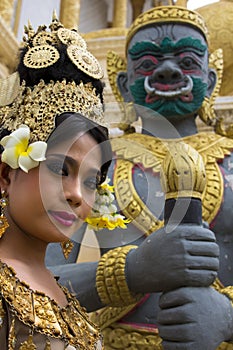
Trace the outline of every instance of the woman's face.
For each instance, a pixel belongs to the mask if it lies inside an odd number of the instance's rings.
[[[7,208],[9,225],[15,228],[47,242],[55,242],[64,241],[65,237],[71,237],[74,232],[82,225],[83,221],[88,215],[95,199],[96,181],[101,165],[101,151],[95,140],[89,134],[83,134],[73,142],[68,141],[47,150],[46,160],[40,163],[40,166],[31,170],[27,174],[20,170],[10,170],[9,177],[9,183],[6,189],[9,197],[9,204]]]

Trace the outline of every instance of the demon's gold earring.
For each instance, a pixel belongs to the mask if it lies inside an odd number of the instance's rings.
[[[5,215],[4,210],[5,208],[8,204],[8,200],[6,196],[6,192],[5,190],[1,190],[0,209],[1,207],[0,222],[0,238],[2,237],[6,230],[9,226],[9,224]]]
[[[66,260],[69,256],[69,255],[71,252],[74,246],[73,242],[69,240],[64,242],[63,242],[60,244],[63,252],[63,254]]]

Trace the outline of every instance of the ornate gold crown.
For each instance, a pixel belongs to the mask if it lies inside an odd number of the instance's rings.
[[[198,28],[203,33],[208,41],[208,30],[204,20],[200,14],[194,11],[188,10],[187,8],[175,6],[161,6],[159,7],[154,7],[138,16],[129,28],[126,40],[126,50],[129,43],[132,37],[137,31],[143,27],[153,23],[170,22],[177,22],[186,24],[188,23]]]
[[[30,141],[47,141],[48,137],[55,126],[55,117],[59,114],[65,112],[78,112],[101,125],[106,126],[104,119],[101,98],[97,94],[91,83],[79,83],[63,81],[50,81],[50,83],[45,83],[42,79],[38,84],[28,88],[23,80],[20,86],[20,80],[18,71],[6,78],[0,81],[0,124],[10,131],[14,131],[22,124],[27,125],[30,129]],[[62,43],[66,45],[67,55],[76,67],[92,78],[99,79],[102,75],[102,70],[96,58],[86,50],[86,43],[76,30],[68,30],[59,22],[54,13],[52,22],[49,27],[52,32],[46,32],[46,26],[40,26],[35,34],[30,24],[24,29],[29,39],[24,38],[24,46],[27,50],[22,62],[27,68],[39,69],[48,67],[56,63],[60,56],[56,46]]]
[[[47,141],[49,135],[55,127],[55,116],[63,112],[78,112],[101,125],[106,126],[103,115],[102,105],[100,99],[96,94],[91,83],[85,84],[81,83],[77,85],[75,82],[66,82],[66,80],[55,82],[51,81],[48,85],[42,79],[40,83],[32,88],[26,87],[24,82],[19,88],[17,97],[11,105],[0,108],[0,123],[10,131],[16,130],[22,123],[29,127],[31,132],[30,139],[32,142],[37,141]],[[18,79],[16,74],[16,76],[11,79]]]
[[[65,44],[67,47],[67,54],[72,63],[79,69],[88,75],[96,79],[101,79],[103,76],[102,68],[96,58],[87,50],[87,46],[85,41],[77,31],[76,29],[68,30],[58,20],[54,11],[52,22],[49,26],[50,32],[46,31],[46,25],[39,26],[36,33],[34,31],[30,23],[24,28],[28,38],[23,37],[24,46],[28,49],[24,57],[24,65],[29,68],[33,68],[37,69],[41,68],[45,68],[52,65],[57,62],[60,57],[59,52],[55,46],[61,44]]]

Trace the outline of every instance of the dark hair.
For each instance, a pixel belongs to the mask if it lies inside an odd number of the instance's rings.
[[[112,160],[112,150],[108,134],[108,129],[92,121],[79,113],[73,112],[64,112],[56,117],[56,127],[47,140],[48,148],[53,147],[60,143],[65,141],[74,139],[78,134],[83,133],[89,134],[99,145],[101,150],[102,160],[101,171],[99,183],[103,183],[106,178],[108,170]]]

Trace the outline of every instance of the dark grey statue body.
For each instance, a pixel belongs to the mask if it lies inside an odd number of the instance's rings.
[[[138,325],[150,328],[152,333],[158,327],[164,349],[216,350],[221,342],[233,340],[233,311],[230,300],[211,286],[217,276],[225,287],[233,284],[233,236],[232,232],[233,222],[232,208],[233,200],[233,156],[229,149],[226,155],[215,161],[222,174],[223,195],[218,200],[219,210],[209,224],[195,220],[195,213],[190,223],[181,223],[168,235],[165,226],[147,236],[133,222],[129,224],[126,230],[100,231],[96,234],[102,254],[115,247],[131,244],[140,246],[127,255],[126,276],[129,289],[134,293],[141,293],[145,296],[139,306],[119,320],[131,325]],[[216,72],[208,67],[208,52],[206,40],[202,33],[190,24],[176,24],[154,24],[143,27],[132,36],[127,49],[127,72],[121,72],[118,76],[118,85],[125,102],[134,101],[136,113],[142,118],[143,135],[161,140],[186,138],[190,140],[198,134],[195,120],[205,96],[210,96],[215,86]],[[89,312],[103,307],[95,287],[96,270],[99,262],[75,264],[79,249],[78,243],[66,262],[61,256],[60,247],[51,244],[47,256],[47,264],[76,295],[80,302]],[[133,182],[136,192],[159,221],[163,219],[164,198],[158,173],[139,165],[133,173]],[[113,179],[115,175],[114,161],[109,174]],[[187,76],[192,78],[192,86],[189,90],[190,80]],[[183,88],[187,88],[186,94],[180,92]],[[161,345],[150,348],[161,349]],[[187,42],[181,42],[185,36]],[[80,233],[79,242],[84,233]],[[146,101],[143,106],[141,101]]]

